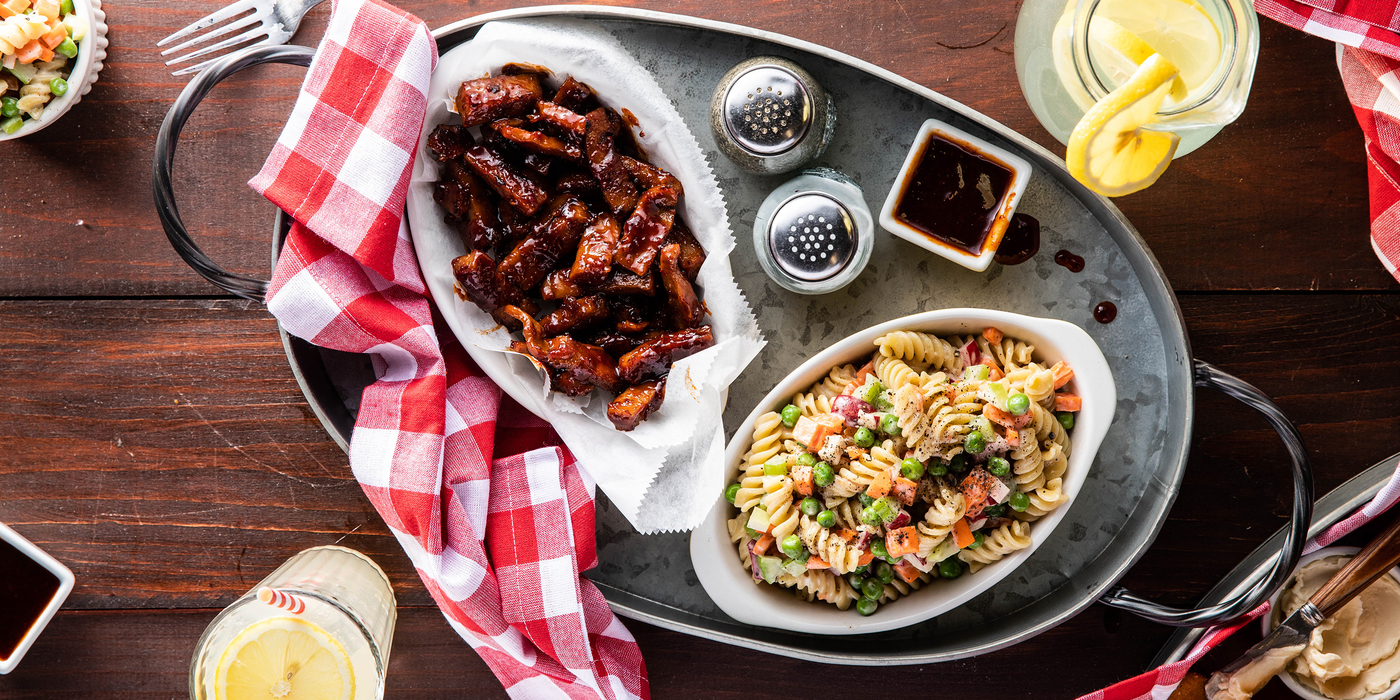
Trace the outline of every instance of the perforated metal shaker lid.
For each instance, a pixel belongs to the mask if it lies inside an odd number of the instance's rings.
[[[775,189],[760,206],[754,218],[753,242],[761,264],[770,278],[785,289],[804,294],[821,294],[841,289],[861,273],[868,261],[873,247],[873,220],[861,190],[855,182],[839,172],[820,168],[810,169]]]
[[[741,74],[729,84],[723,103],[723,114],[725,127],[730,137],[746,150],[760,155],[776,155],[792,149],[805,137],[810,128],[814,115],[811,95],[800,79],[790,71],[776,65],[758,65]]]

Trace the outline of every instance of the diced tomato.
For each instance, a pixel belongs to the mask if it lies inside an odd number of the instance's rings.
[[[998,367],[994,360],[990,357],[982,357],[980,364],[989,367],[989,380],[994,381],[1001,379],[1005,376]]]
[[[872,362],[868,362],[857,371],[856,378],[854,383],[858,385],[863,384],[866,377],[874,373],[873,364],[873,360]]]
[[[889,554],[894,557],[901,557],[907,554],[918,553],[918,538],[916,529],[912,525],[890,531],[886,536],[885,541],[886,548]]]
[[[885,470],[876,475],[869,485],[866,492],[869,497],[877,499],[889,494],[893,481],[893,475],[891,470]]]
[[[38,59],[43,47],[37,38],[29,42],[19,49],[15,54],[17,59],[20,63],[31,63]]]
[[[1060,389],[1074,377],[1074,373],[1072,369],[1062,361],[1055,364],[1052,368],[1052,372],[1054,377],[1054,389]]]
[[[874,560],[875,556],[873,552],[866,550],[860,557],[858,561],[858,565],[862,566],[866,565],[870,563]]]
[[[809,570],[818,569],[828,569],[832,566],[827,562],[816,555],[810,555],[807,561],[806,565]]]
[[[813,474],[813,470],[811,466],[797,464],[792,467],[790,471],[794,486],[794,490],[801,495],[806,496],[812,496],[814,484]]]
[[[995,344],[1001,342],[1005,335],[998,329],[994,327],[987,327],[982,331],[982,336],[991,343]]]
[[[1076,412],[1081,410],[1082,405],[1082,401],[1081,397],[1071,394],[1056,394],[1055,409],[1057,411]]]
[[[41,43],[45,46],[51,49],[55,48],[64,41],[67,37],[66,27],[60,26],[55,28],[40,38]]]
[[[955,522],[953,526],[953,533],[955,538],[955,542],[960,549],[966,548],[974,542],[975,538],[965,517]]]
[[[766,555],[770,547],[774,544],[775,538],[770,534],[764,533],[754,544],[754,554],[759,555]]]
[[[912,505],[915,501],[917,496],[917,482],[900,476],[893,476],[892,485],[890,491],[896,497],[906,506]]]
[[[902,560],[893,566],[894,571],[904,581],[911,584],[919,579],[921,572],[913,565],[907,561]]]

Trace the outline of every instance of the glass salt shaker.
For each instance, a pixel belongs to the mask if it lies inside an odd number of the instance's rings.
[[[728,71],[718,84],[711,100],[710,117],[713,135],[721,152],[742,169],[759,174],[779,174],[794,170],[823,154],[831,139],[836,121],[834,101],[809,72],[794,62],[774,56],[759,56],[741,62]]]
[[[869,260],[874,242],[873,219],[861,189],[850,177],[831,169],[817,168],[807,170],[775,189],[760,206],[754,220],[753,241],[760,263],[770,278],[787,290],[810,295],[830,293],[846,286],[862,272]]]

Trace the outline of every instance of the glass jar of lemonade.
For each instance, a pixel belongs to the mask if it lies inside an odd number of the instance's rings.
[[[1185,155],[1210,139],[1243,112],[1252,80],[1259,47],[1259,26],[1251,0],[1024,0],[1015,33],[1015,62],[1022,91],[1040,122],[1062,143],[1067,143],[1087,111],[1132,78],[1150,55],[1159,54],[1178,71],[1162,90],[1165,95],[1144,129],[1173,133],[1180,138],[1173,155]]]

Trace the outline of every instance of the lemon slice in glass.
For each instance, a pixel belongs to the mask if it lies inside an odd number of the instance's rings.
[[[1090,108],[1071,133],[1066,155],[1066,165],[1073,176],[1094,191],[1106,196],[1123,196],[1140,190],[1154,183],[1170,163],[1180,139],[1173,133],[1142,128],[1151,123],[1179,74],[1178,68],[1158,53],[1147,58],[1128,81]]]
[[[1109,18],[1096,16],[1090,20],[1089,34],[1091,54],[1110,86],[1120,86],[1126,83],[1143,63],[1152,55],[1158,52],[1144,40]],[[1185,83],[1179,75],[1172,83],[1168,98],[1178,102],[1186,99],[1187,89]]]
[[[356,690],[349,655],[338,641],[318,626],[300,618],[280,617],[262,621],[244,630],[227,647],[220,660],[216,678],[216,700],[351,700]]]
[[[1103,0],[1095,12],[1094,21],[1101,19],[1110,21],[1163,56],[1178,68],[1186,89],[1193,90],[1206,84],[1221,63],[1223,46],[1222,35],[1214,21],[1201,5],[1193,0]]]

